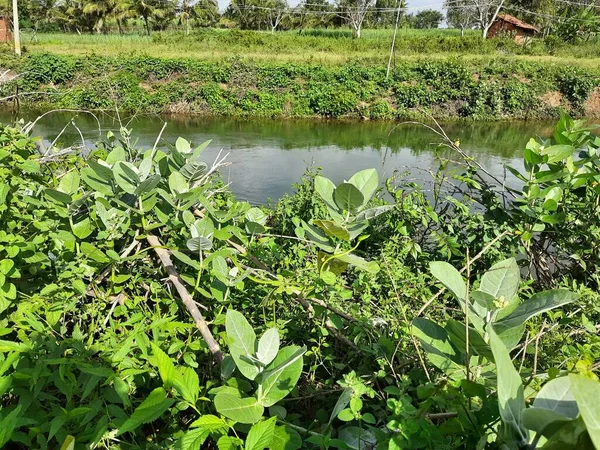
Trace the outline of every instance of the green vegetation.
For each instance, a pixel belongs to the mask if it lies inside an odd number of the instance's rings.
[[[126,111],[152,113],[180,113],[270,117],[346,117],[380,119],[423,117],[426,113],[438,118],[498,119],[503,118],[540,118],[557,116],[560,110],[568,110],[574,115],[595,116],[598,112],[596,88],[600,79],[598,70],[577,69],[567,66],[550,66],[496,59],[485,62],[467,64],[454,60],[398,63],[392,76],[386,80],[385,67],[372,67],[353,64],[329,67],[307,64],[258,64],[234,58],[218,62],[204,62],[191,59],[164,59],[149,57],[79,57],[48,54],[33,54],[22,60],[5,59],[4,66],[10,66],[19,76],[1,86],[0,94],[10,100],[15,92],[20,92],[21,103],[34,106],[102,110],[122,109]]]
[[[375,169],[366,169],[337,185],[317,173],[307,173],[294,194],[269,207],[258,208],[234,199],[218,176],[226,162],[219,157],[212,165],[201,160],[208,143],[191,143],[181,137],[169,147],[137,148],[132,130],[122,127],[118,135],[110,133],[85,157],[63,148],[40,149],[27,134],[33,125],[0,128],[0,445],[15,448],[197,449],[204,445],[221,449],[441,449],[599,449],[599,324],[600,143],[591,128],[564,115],[549,140],[530,140],[523,153],[522,168],[509,168],[522,182],[522,189],[507,191],[450,140],[440,145],[440,169],[433,173],[434,190],[428,192],[398,175],[382,184]]]

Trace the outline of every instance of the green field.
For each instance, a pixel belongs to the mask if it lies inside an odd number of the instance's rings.
[[[334,65],[358,60],[363,64],[387,64],[389,56],[393,30],[388,29],[364,30],[361,39],[353,39],[349,30],[317,30],[287,31],[272,33],[256,31],[226,30],[199,30],[187,35],[182,32],[171,32],[155,33],[150,36],[139,34],[119,35],[115,34],[99,35],[83,34],[25,34],[23,41],[28,52],[51,52],[61,54],[112,56],[126,54],[145,54],[167,58],[188,57],[212,61],[234,56],[239,56],[252,61],[269,62],[298,62]],[[492,57],[510,57],[520,61],[535,61],[587,67],[598,67],[600,60],[600,45],[594,40],[576,45],[571,45],[554,41],[537,40],[524,47],[506,39],[481,40],[480,32],[470,29],[463,38],[458,30],[442,29],[427,30],[399,29],[395,54],[396,60],[437,59],[452,57],[475,61]]]

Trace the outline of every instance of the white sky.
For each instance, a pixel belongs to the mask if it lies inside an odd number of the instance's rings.
[[[423,9],[431,9],[442,10],[443,0],[409,0],[407,5],[411,13],[416,12]],[[218,0],[220,10],[224,11],[227,7],[229,3],[229,0]],[[296,6],[301,0],[288,0],[288,4],[291,6]]]

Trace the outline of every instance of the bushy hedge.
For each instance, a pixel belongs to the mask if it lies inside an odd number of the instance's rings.
[[[12,94],[17,83],[20,92],[38,92],[24,97],[25,103],[43,103],[49,106],[96,109],[120,109],[151,113],[170,112],[174,105],[184,105],[184,111],[193,114],[277,117],[364,117],[374,119],[389,119],[420,116],[426,112],[440,118],[463,117],[477,119],[524,118],[553,117],[562,109],[576,115],[586,115],[585,104],[592,90],[600,84],[600,71],[496,59],[467,64],[455,59],[398,63],[388,79],[384,68],[352,64],[330,67],[305,64],[261,64],[233,58],[217,62],[208,62],[189,59],[167,59],[145,56],[107,58],[95,56],[64,56],[45,53],[28,55],[22,62],[9,61],[5,66],[13,67],[21,76],[1,87],[4,96]],[[558,93],[559,104],[547,104],[541,98],[549,92]]]

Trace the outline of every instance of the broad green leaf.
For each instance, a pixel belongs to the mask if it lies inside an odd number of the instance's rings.
[[[545,197],[543,206],[545,210],[552,211],[556,211],[558,207],[559,202],[561,201],[563,192],[561,187],[552,187],[548,192]]]
[[[169,187],[172,194],[181,194],[189,191],[189,183],[181,173],[177,172],[170,173],[168,180]]]
[[[119,436],[127,432],[133,431],[143,424],[153,421],[162,415],[165,411],[171,407],[175,400],[167,398],[165,388],[160,387],[153,390],[145,400],[138,406],[127,420],[120,427],[116,435]]]
[[[593,450],[597,449],[592,442],[585,423],[580,416],[578,418],[563,424],[557,424],[557,429],[554,433],[542,448],[544,450]]]
[[[177,151],[184,154],[189,153],[190,153],[192,149],[191,148],[190,142],[185,139],[182,137],[178,137],[176,141],[175,146]]]
[[[141,195],[150,192],[157,187],[161,180],[161,176],[157,174],[153,174],[155,175],[150,176],[140,183],[134,191],[134,195]]]
[[[487,311],[493,311],[499,308],[495,305],[496,300],[494,296],[488,293],[479,290],[475,290],[470,293],[470,297],[473,301],[479,305]]]
[[[412,334],[419,339],[423,348],[427,353],[428,359],[441,370],[446,371],[457,368],[457,365],[462,364],[461,358],[458,354],[456,348],[451,344],[446,330],[430,320],[423,318],[415,318],[412,323]]]
[[[345,241],[350,241],[350,236],[348,230],[332,221],[328,220],[313,220],[314,225],[315,225],[322,229],[327,234],[332,237],[336,237]]]
[[[362,205],[366,204],[371,198],[379,185],[379,181],[377,169],[367,169],[357,172],[347,181],[357,187],[364,197]]]
[[[379,272],[380,268],[376,261],[368,261],[356,255],[350,253],[346,253],[348,254],[336,255],[336,259],[372,274],[375,274]]]
[[[246,438],[245,450],[263,450],[266,448],[271,448],[271,444],[274,438],[276,422],[276,418],[274,417],[257,423],[252,426]]]
[[[454,346],[462,352],[464,352],[466,345],[466,333],[465,324],[452,319],[448,319],[445,328],[448,334],[450,340]],[[493,355],[489,346],[478,332],[469,326],[469,349],[471,354],[473,354],[486,357],[489,361],[494,362]]]
[[[596,448],[600,448],[600,382],[580,375],[572,374],[569,375],[574,396],[576,400],[582,418],[586,426],[590,437]]]
[[[338,436],[340,440],[344,442],[347,447],[353,450],[363,450],[372,449],[377,447],[377,441],[374,435],[366,429],[353,426],[343,428],[340,432]]]
[[[490,326],[489,332],[491,348],[495,361],[497,369],[497,388],[498,402],[501,418],[505,427],[509,439],[514,439],[518,447],[528,443],[528,434],[523,425],[522,420],[522,413],[525,408],[525,404],[522,380],[519,374],[515,368],[506,347]]]
[[[306,234],[306,238],[312,242],[321,249],[327,252],[331,253],[334,251],[334,247],[331,245],[327,235],[323,233],[320,229],[314,226],[309,224],[302,220],[302,226],[300,230]],[[304,236],[300,236],[298,237],[304,238]]]
[[[72,201],[72,197],[68,194],[57,190],[51,189],[45,189],[44,192],[45,196],[53,200],[66,205],[70,204]]]
[[[119,146],[120,147],[115,147],[108,155],[106,159],[106,163],[111,166],[118,162],[119,161],[126,161],[127,157],[127,154],[124,148]]]
[[[113,190],[111,181],[105,180],[89,167],[86,167],[81,170],[81,177],[84,182],[92,189],[97,192],[104,195],[109,195],[109,196],[113,194]]]
[[[92,170],[99,180],[106,182],[111,182],[114,178],[112,169],[108,166],[99,162],[92,160],[88,160],[87,162],[90,169]]]
[[[239,438],[231,436],[221,436],[217,442],[217,446],[218,450],[234,450],[242,447],[243,441]]]
[[[572,420],[551,410],[540,408],[532,407],[530,408],[526,408],[522,413],[522,419],[524,427],[542,435],[547,438],[549,438],[564,424]]]
[[[102,251],[93,245],[87,242],[82,242],[80,247],[81,253],[91,260],[101,263],[108,263],[112,260]]]
[[[334,200],[336,204],[340,209],[351,212],[360,207],[363,203],[364,197],[360,190],[354,185],[350,183],[342,183],[337,186],[334,192]]]
[[[575,301],[579,296],[565,289],[556,289],[534,294],[530,299],[519,304],[513,312],[494,323],[494,328],[498,334],[510,329],[523,325],[530,318],[549,310]]]
[[[283,426],[276,426],[275,431],[271,445],[270,450],[299,450],[302,446],[302,439],[300,435],[296,431],[289,427]]]
[[[180,170],[181,175],[186,178],[188,182],[193,185],[197,181],[201,179],[206,173],[208,168],[206,163],[197,161],[193,161],[185,164]]]
[[[186,243],[187,248],[192,251],[197,252],[208,250],[212,248],[213,244],[211,240],[202,236],[198,236],[200,237],[196,237],[189,239]]]
[[[361,211],[356,217],[356,222],[366,221],[370,220],[378,216],[394,209],[397,205],[383,205]]]
[[[568,418],[572,419],[576,418],[579,412],[575,396],[572,389],[572,380],[567,376],[553,379],[546,383],[537,394],[533,403],[533,407],[550,410]]]
[[[253,381],[259,373],[259,368],[254,364],[248,362],[248,358],[254,357],[256,353],[256,336],[253,329],[242,314],[233,310],[228,310],[226,314],[226,331],[229,342],[229,350],[241,374]]]
[[[192,428],[198,427],[211,433],[215,432],[226,431],[229,427],[227,423],[221,418],[210,414],[201,416],[190,425],[191,429]]]
[[[266,222],[268,217],[260,208],[254,207],[248,210],[245,215],[246,220],[257,223],[261,225],[265,225]]]
[[[137,187],[140,183],[140,179],[137,173],[135,166],[127,162],[123,161],[119,161],[114,165],[113,170],[113,175],[117,185],[127,193],[134,194]]]
[[[72,223],[71,227],[74,235],[80,239],[84,239],[91,235],[94,230],[89,217],[85,217],[84,219],[76,223]]]
[[[259,340],[258,347],[256,355],[259,360],[266,366],[272,362],[277,355],[279,349],[280,343],[279,333],[277,328],[269,328],[263,335]]]
[[[247,424],[253,424],[259,421],[263,414],[264,410],[263,406],[258,403],[255,397],[240,398],[228,393],[220,392],[214,398],[215,409],[222,415],[236,422]]]
[[[303,364],[303,355],[306,351],[306,347],[289,346],[282,349],[278,352],[277,356],[260,376],[261,397],[258,400],[263,406],[268,407],[273,405],[289,394],[296,385],[299,378],[302,372]]]
[[[314,181],[314,185],[316,191],[323,200],[332,208],[336,209],[337,207],[335,202],[333,198],[333,194],[335,190],[335,186],[332,181],[320,175],[316,175]]]
[[[203,428],[197,428],[199,429],[190,430],[185,433],[177,442],[176,450],[198,450],[202,448],[202,446],[211,433]]]
[[[0,397],[4,395],[12,386],[12,376],[10,375],[8,376],[0,376]]]
[[[66,173],[61,179],[59,185],[59,190],[70,195],[72,195],[76,193],[79,187],[80,182],[80,178],[79,174],[75,169]]]
[[[548,163],[554,163],[565,159],[575,153],[575,148],[571,145],[554,145],[545,148],[541,150],[541,155],[548,155]]]
[[[152,343],[151,345],[152,347],[153,357],[152,362],[158,369],[161,378],[165,387],[169,388],[174,386],[178,377],[175,367],[170,357],[161,349],[156,344]]]
[[[453,266],[446,262],[436,261],[430,263],[430,270],[433,276],[437,279],[459,299],[464,306],[467,290],[466,284],[460,273]]]
[[[520,273],[519,268],[514,258],[509,258],[494,265],[483,275],[479,290],[489,294],[498,299],[503,299],[509,302],[516,295],[520,284]]]

